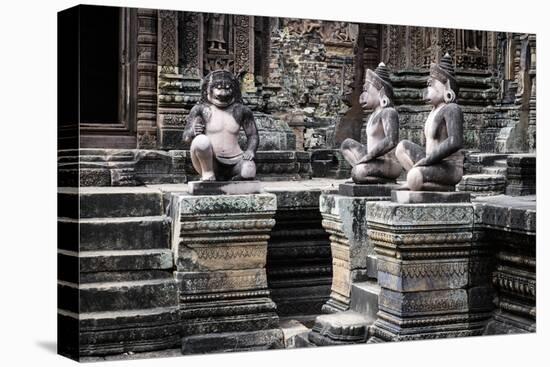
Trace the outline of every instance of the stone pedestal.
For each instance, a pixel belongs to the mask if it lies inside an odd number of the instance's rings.
[[[382,185],[363,185],[347,184],[351,186],[365,186],[360,189],[365,196],[348,196],[329,194],[321,194],[320,199],[320,210],[323,217],[322,225],[330,235],[333,271],[333,276],[330,299],[323,305],[322,312],[327,313],[349,310],[350,296],[352,282],[360,282],[376,276],[376,265],[374,248],[367,239],[367,225],[366,221],[367,207],[367,202],[389,199],[390,191],[381,189]],[[349,189],[352,193],[359,190]],[[385,192],[389,196],[382,196]],[[371,186],[372,190],[367,189]]]
[[[268,238],[275,223],[276,197],[272,194],[258,194],[217,196],[173,194],[172,206],[173,220],[173,249],[175,253],[176,277],[179,287],[182,345],[182,354],[279,348],[283,346],[283,336],[276,311],[276,306],[269,295],[265,270]]]
[[[374,246],[378,260],[378,283],[381,288],[379,298],[377,319],[371,328],[369,342],[393,341],[467,336],[481,334],[490,313],[492,295],[486,287],[479,287],[480,273],[486,272],[486,265],[478,259],[474,241],[474,205],[468,202],[450,203],[398,203],[391,201],[367,203],[367,221],[369,242]]]

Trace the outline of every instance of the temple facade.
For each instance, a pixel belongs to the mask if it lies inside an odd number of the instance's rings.
[[[79,333],[60,333],[61,353],[76,358],[101,358],[112,355],[158,351],[178,354],[311,346],[536,331],[535,268],[536,35],[530,34],[163,10],[90,6],[78,6],[59,13],[58,181],[59,185],[59,326]],[[367,199],[356,193],[341,195],[336,187],[350,177],[351,167],[343,157],[339,146],[348,137],[366,144],[366,118],[359,101],[366,72],[382,62],[391,70],[395,107],[399,114],[399,137],[425,146],[424,123],[431,109],[422,99],[430,66],[448,52],[453,60],[459,91],[457,98],[464,114],[464,176],[457,187],[476,199],[456,210],[467,213],[453,222],[440,219],[441,213],[457,215],[454,208],[434,208],[400,217],[386,202],[389,192]],[[240,80],[243,103],[252,110],[259,132],[259,147],[255,158],[258,178],[265,183],[265,193],[245,204],[234,202],[231,213],[214,199],[210,208],[185,197],[188,182],[197,178],[183,133],[191,109],[201,100],[202,79],[214,70],[228,70]],[[452,242],[452,246],[420,256],[391,234],[402,230],[408,236],[422,236],[429,246]],[[221,226],[231,233],[229,245],[222,242],[213,231]],[[424,288],[431,276],[440,277],[441,288]],[[404,221],[418,221],[403,230],[392,215]],[[398,298],[406,299],[410,308],[394,309]],[[239,331],[241,347],[232,347],[231,336]],[[435,330],[422,336],[412,325]],[[453,304],[432,300],[457,297]],[[423,284],[400,288],[400,281]],[[418,258],[430,260],[434,267],[426,267]],[[75,246],[71,236],[79,236]]]

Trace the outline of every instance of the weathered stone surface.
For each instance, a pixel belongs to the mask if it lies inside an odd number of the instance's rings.
[[[339,179],[344,178],[349,178],[351,174],[351,166],[344,158],[339,150],[335,149],[319,149],[317,150],[313,150],[311,154],[312,177],[327,177]]]
[[[79,212],[80,218],[119,217],[141,217],[163,215],[164,209],[162,204],[160,191],[152,188],[138,187],[133,188],[129,187],[125,188],[113,187],[83,187],[76,191],[71,191],[67,189],[61,189],[59,193],[61,201],[72,200],[79,203]],[[61,210],[57,213],[62,217],[71,217],[71,213],[67,213]]]
[[[391,198],[392,202],[403,204],[430,203],[466,203],[470,202],[470,193],[464,192],[444,192],[422,191],[396,190],[391,191]]]
[[[67,209],[60,209],[60,234],[58,249],[58,327],[63,328],[74,327],[77,331],[78,348],[72,352],[82,357],[106,356],[112,354],[145,352],[175,348],[180,345],[179,329],[178,285],[172,274],[174,261],[169,241],[170,235],[169,219],[163,215],[162,195],[158,190],[142,188],[83,188],[80,195],[73,190],[60,190],[60,201],[80,202],[80,212]]]
[[[368,342],[392,341],[459,336],[480,335],[490,315],[491,306],[491,294],[484,288],[491,268],[485,263],[486,250],[475,242],[474,224],[477,220],[474,211],[474,205],[470,203],[408,204],[391,202],[372,202],[367,205],[368,236],[378,255],[378,282],[381,288],[379,296],[377,319],[371,328],[372,335]]]
[[[58,311],[59,324],[62,328],[75,327],[79,329],[78,341],[80,346],[79,353],[81,357],[87,357],[113,355],[125,353],[136,353],[174,348],[180,345],[180,339],[178,335],[178,315],[176,306],[171,308],[161,308],[148,311],[142,310],[84,314],[80,314],[77,321],[76,314],[70,314],[63,311]],[[77,325],[72,326],[76,320]]]
[[[374,254],[373,246],[367,241],[367,226],[366,222],[367,202],[373,200],[380,200],[384,197],[350,197],[338,195],[322,194],[320,198],[320,210],[323,217],[323,226],[330,235],[333,271],[333,278],[331,290],[331,297],[323,307],[323,312],[334,312],[348,310],[351,286],[352,282],[367,280],[367,257]]]
[[[132,250],[156,248],[165,248],[169,242],[170,224],[168,218],[161,216],[150,216],[148,217],[124,217],[72,219],[65,218],[58,221],[60,231],[66,231],[73,232],[79,229],[80,237],[79,251],[128,250]],[[61,236],[60,248],[72,251],[78,251],[77,244],[71,243],[69,238],[66,240]]]
[[[258,151],[256,156],[257,170],[257,177],[264,181],[302,180],[311,178],[312,170],[311,172],[310,153],[308,152],[292,151]]]
[[[508,156],[507,163],[508,166],[507,171],[507,179],[506,194],[513,196],[534,195],[536,192],[536,154],[518,154]]]
[[[356,282],[351,285],[350,309],[363,315],[368,319],[370,324],[376,319],[376,315],[378,311],[378,300],[381,289],[376,280],[370,280],[362,282]]]
[[[367,340],[369,320],[363,315],[354,311],[345,311],[327,315],[322,315],[316,318],[315,323],[309,335],[309,340],[313,343],[319,346],[328,345],[333,345],[359,343],[363,343]]]
[[[132,186],[136,184],[133,171],[135,159],[133,150],[115,149],[71,149],[69,150],[63,150],[58,152],[58,170],[59,186],[64,187],[109,186]]]
[[[254,180],[250,181],[192,181],[188,183],[189,191],[190,195],[231,195],[254,194],[263,192],[262,186],[260,182],[261,181]]]
[[[271,229],[275,223],[273,217],[277,207],[276,197],[272,194],[256,194],[215,196],[172,193],[173,247],[176,257],[176,278],[179,286],[180,326],[183,353],[199,353],[276,348],[283,346],[282,332],[278,328],[278,318],[275,305],[269,296],[265,267],[268,241]]]
[[[386,184],[358,184],[351,182],[347,182],[339,185],[338,194],[343,196],[362,197],[389,197],[391,194],[391,192],[399,187],[399,185],[390,183]]]
[[[464,169],[465,173],[470,174],[499,174],[506,175],[506,170],[507,166],[506,161],[508,154],[489,153],[485,152],[481,153],[477,152],[474,152],[465,154]],[[492,171],[485,171],[489,168]],[[497,167],[500,170],[496,170]]]
[[[184,337],[182,341],[182,354],[188,354],[217,353],[226,352],[263,350],[284,348],[283,339],[283,332],[279,329],[272,329],[270,330],[265,330],[245,332],[229,333],[222,333],[199,335]]]
[[[284,339],[284,347],[289,349],[294,348],[302,347],[300,344],[302,338],[308,339],[306,338],[310,331],[311,330],[297,320],[290,319],[290,320],[281,321],[280,326],[283,333]]]
[[[158,150],[140,150],[136,150],[135,157],[134,175],[137,183],[142,184],[175,183],[183,183],[187,181],[187,173],[185,170],[185,162],[189,159],[188,155],[189,151],[177,150],[166,151]],[[159,138],[162,141],[166,136],[164,131]],[[181,139],[181,131],[180,133],[180,141]]]
[[[489,335],[532,332],[536,332],[536,202],[534,196],[528,196],[514,197],[502,195],[489,198],[481,198],[477,200],[476,210],[480,219],[478,226],[483,230],[488,241],[494,248],[496,252],[496,265],[492,273],[492,284],[497,292],[496,303],[496,309],[491,320],[486,327],[485,334]]]
[[[470,175],[464,175],[461,182],[457,186],[457,190],[469,192],[475,197],[480,196],[490,196],[502,194],[504,193],[506,186],[506,179],[504,175],[500,174],[474,174]]]

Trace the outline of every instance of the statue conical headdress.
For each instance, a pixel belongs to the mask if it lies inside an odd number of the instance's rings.
[[[377,90],[383,89],[388,97],[391,98],[393,97],[393,88],[390,77],[390,72],[386,65],[382,62],[380,62],[376,69],[373,72],[371,69],[367,69],[365,79],[366,82],[372,83]]]
[[[455,70],[452,62],[452,58],[448,52],[440,59],[439,64],[433,63],[430,66],[430,76],[438,80],[444,84],[446,84],[449,79],[451,87],[456,93],[456,83]]]

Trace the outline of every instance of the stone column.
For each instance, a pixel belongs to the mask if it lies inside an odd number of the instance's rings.
[[[205,196],[201,195],[176,194],[172,199],[173,231],[173,250],[175,254],[176,276],[179,287],[182,345],[182,354],[281,348],[283,339],[275,306],[269,295],[265,270],[268,238],[275,223],[276,197],[272,194],[222,195]]]
[[[391,185],[366,185],[344,184],[340,185],[339,194],[321,194],[320,199],[320,210],[323,218],[322,225],[330,235],[333,275],[330,299],[322,307],[323,313],[332,313],[349,309],[352,283],[364,281],[370,278],[376,278],[376,260],[374,249],[367,239],[366,206],[368,201],[377,201],[389,198],[390,190],[395,187]],[[361,187],[367,187],[363,192],[359,191]]]
[[[480,335],[490,314],[486,310],[491,307],[491,294],[486,287],[478,287],[479,273],[486,271],[478,260],[474,242],[474,205],[468,202],[444,203],[441,197],[437,203],[404,204],[395,202],[375,202],[367,204],[367,223],[369,240],[374,247],[378,258],[378,282],[381,288],[379,298],[377,319],[370,330],[370,342],[395,341]]]
[[[156,124],[157,116],[157,11],[152,9],[137,9],[137,15],[138,19],[137,40],[137,118],[138,148],[143,149],[155,149],[157,146]]]

